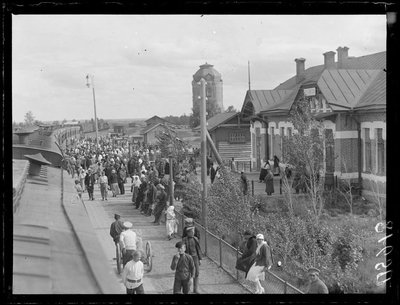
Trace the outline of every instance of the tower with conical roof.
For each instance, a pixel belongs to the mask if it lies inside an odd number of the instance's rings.
[[[206,89],[207,95],[207,111],[215,110],[214,114],[219,113],[224,111],[223,104],[223,82],[221,76],[219,72],[213,68],[213,65],[207,63],[201,65],[199,70],[193,75],[192,87],[192,91],[193,109],[199,109],[199,104],[201,100],[199,97],[201,94],[201,86],[200,82],[201,78],[205,79],[207,83]],[[211,117],[210,113],[209,113],[207,117]]]

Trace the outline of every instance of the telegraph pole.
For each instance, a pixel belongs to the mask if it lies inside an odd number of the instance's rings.
[[[206,119],[206,82],[203,78],[200,80],[201,84],[201,91],[200,114],[201,139],[201,171],[202,193],[202,219],[204,228],[207,230],[208,226],[207,225],[207,205],[206,201],[207,193],[206,179],[207,175],[207,149],[206,144],[207,146],[206,137],[207,132]],[[205,254],[207,254],[207,242],[206,238],[207,236],[207,232],[205,235]]]
[[[96,151],[97,151],[99,146],[98,135],[98,126],[96,110],[95,90],[94,85],[94,76],[92,75],[90,75],[91,84],[92,86],[92,90],[94,106],[94,113],[95,121],[96,139]],[[90,87],[89,78],[89,73],[86,77],[87,81],[87,87]]]

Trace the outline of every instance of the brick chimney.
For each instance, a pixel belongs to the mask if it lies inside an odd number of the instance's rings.
[[[303,58],[297,58],[295,59],[296,65],[296,83],[300,83],[305,77],[305,59]]]
[[[335,55],[336,53],[332,51],[327,51],[329,52],[323,53],[324,57],[324,65],[325,69],[335,69]]]
[[[344,68],[346,62],[348,58],[348,52],[349,48],[347,47],[338,47],[337,51],[338,55],[338,64],[337,68],[339,69]]]

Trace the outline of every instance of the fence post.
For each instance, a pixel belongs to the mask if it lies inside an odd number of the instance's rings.
[[[337,189],[338,184],[338,180],[336,175],[335,177],[335,189]]]
[[[237,248],[236,251],[236,262],[238,260],[239,256],[239,248]],[[236,279],[239,280],[239,272],[237,268],[236,271]]]
[[[249,170],[251,173],[252,170],[251,159],[249,162]]]
[[[204,237],[205,245],[204,253],[206,257],[207,255],[207,249],[208,251],[207,246],[207,232],[208,232],[206,228],[205,228],[204,232],[205,231]]]
[[[254,180],[251,180],[252,192],[252,196],[254,196]]]
[[[182,212],[181,217],[181,236],[183,236],[183,235],[184,231],[183,233],[184,225],[184,215]]]
[[[220,267],[222,267],[222,240],[220,236],[219,241],[219,249],[220,263]]]
[[[280,194],[282,194],[282,177],[280,180]]]

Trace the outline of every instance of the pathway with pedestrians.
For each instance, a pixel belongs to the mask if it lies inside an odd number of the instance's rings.
[[[165,224],[157,225],[153,224],[154,216],[148,217],[141,214],[134,206],[131,201],[130,184],[125,184],[126,194],[115,197],[109,196],[108,201],[102,201],[99,188],[96,184],[94,194],[95,200],[89,202],[87,192],[83,194],[84,203],[93,227],[97,235],[106,256],[110,266],[118,277],[121,288],[121,293],[126,292],[120,277],[117,273],[115,258],[115,246],[109,234],[109,229],[111,224],[114,220],[114,213],[120,214],[123,221],[129,221],[133,223],[133,229],[141,235],[143,242],[150,241],[154,255],[153,260],[153,268],[150,273],[145,273],[144,280],[144,289],[146,294],[172,294],[172,290],[174,279],[174,272],[170,268],[171,261],[173,256],[176,252],[175,243],[181,239],[177,238],[170,240],[167,239]],[[231,278],[226,272],[222,270],[212,261],[205,257],[201,262],[199,279],[200,293],[205,294],[245,294],[250,292]]]

